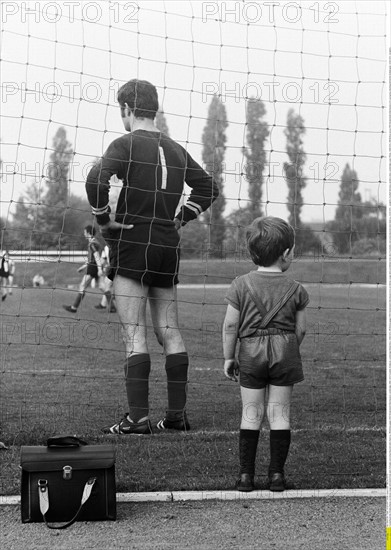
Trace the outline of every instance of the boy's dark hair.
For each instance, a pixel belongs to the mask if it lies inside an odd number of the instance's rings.
[[[91,235],[94,236],[96,232],[96,230],[94,226],[90,224],[89,224],[84,227],[84,230]]]
[[[118,91],[117,100],[121,107],[122,112],[125,108],[125,103],[128,105],[136,118],[148,118],[154,120],[159,106],[158,101],[158,95],[156,87],[149,82],[144,80],[132,79],[123,85]]]
[[[273,265],[283,253],[287,249],[291,250],[294,246],[295,236],[293,228],[285,221],[280,218],[274,217],[258,217],[246,228],[246,238],[248,250],[253,261],[256,265],[266,267]]]

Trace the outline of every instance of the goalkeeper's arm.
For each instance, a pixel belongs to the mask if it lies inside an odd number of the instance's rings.
[[[124,145],[122,138],[118,138],[112,142],[103,156],[93,167],[88,174],[86,182],[86,187],[87,197],[91,207],[93,215],[95,215],[98,225],[107,225],[110,221],[110,208],[109,203],[110,179],[114,174],[121,180],[126,172],[129,161],[129,154]]]
[[[200,165],[196,163],[188,153],[186,153],[186,160],[187,162],[185,176],[185,182],[192,190],[188,201],[181,208],[175,219],[180,222],[175,221],[176,225],[182,226],[192,220],[196,219],[200,214],[208,209],[217,198],[219,194],[219,190],[217,185],[212,176],[207,173]]]

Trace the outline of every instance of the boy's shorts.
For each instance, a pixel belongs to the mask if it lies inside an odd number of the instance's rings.
[[[148,286],[163,287],[171,287],[178,284],[178,275],[180,255],[179,242],[180,238],[178,232],[173,225],[165,225],[146,223],[134,224],[133,229],[120,230],[117,238],[110,241],[110,260],[111,267],[109,276],[111,280],[117,275],[137,280]],[[115,233],[110,235],[115,238]]]
[[[240,369],[240,385],[246,388],[255,389],[262,389],[269,385],[282,386],[289,386],[304,380],[301,357],[295,332],[289,332],[276,329],[266,329],[264,330],[258,330],[254,337],[241,339],[238,361]]]
[[[86,274],[90,276],[90,277],[94,279],[98,279],[98,269],[97,265],[93,264],[88,264],[87,267]]]

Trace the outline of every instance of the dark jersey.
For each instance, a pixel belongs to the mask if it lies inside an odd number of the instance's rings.
[[[190,197],[177,216],[183,224],[195,218],[209,207],[218,195],[218,189],[212,178],[192,158],[182,146],[164,134],[140,129],[124,135],[112,142],[100,161],[91,169],[87,177],[86,188],[88,199],[98,223],[103,225],[109,222],[109,180],[114,175],[124,182],[117,204],[115,221],[130,224],[152,222],[167,225],[172,224],[180,199],[181,201],[185,181],[191,189]]]

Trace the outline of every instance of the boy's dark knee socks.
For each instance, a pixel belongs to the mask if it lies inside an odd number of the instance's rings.
[[[165,366],[167,376],[168,408],[166,414],[167,418],[171,420],[176,420],[183,419],[186,403],[187,393],[188,371],[189,360],[187,352],[182,352],[180,353],[167,355]]]
[[[270,455],[269,476],[273,473],[284,473],[284,468],[286,460],[288,455],[291,439],[291,430],[270,430]]]
[[[124,367],[126,388],[129,410],[129,417],[135,422],[149,414],[149,404],[148,400],[149,392],[149,377],[151,365],[150,355],[146,353],[131,355],[133,356],[127,358]]]
[[[240,474],[248,474],[252,477],[254,477],[255,471],[255,462],[260,430],[255,430],[241,429],[239,435],[239,450],[240,470]]]

